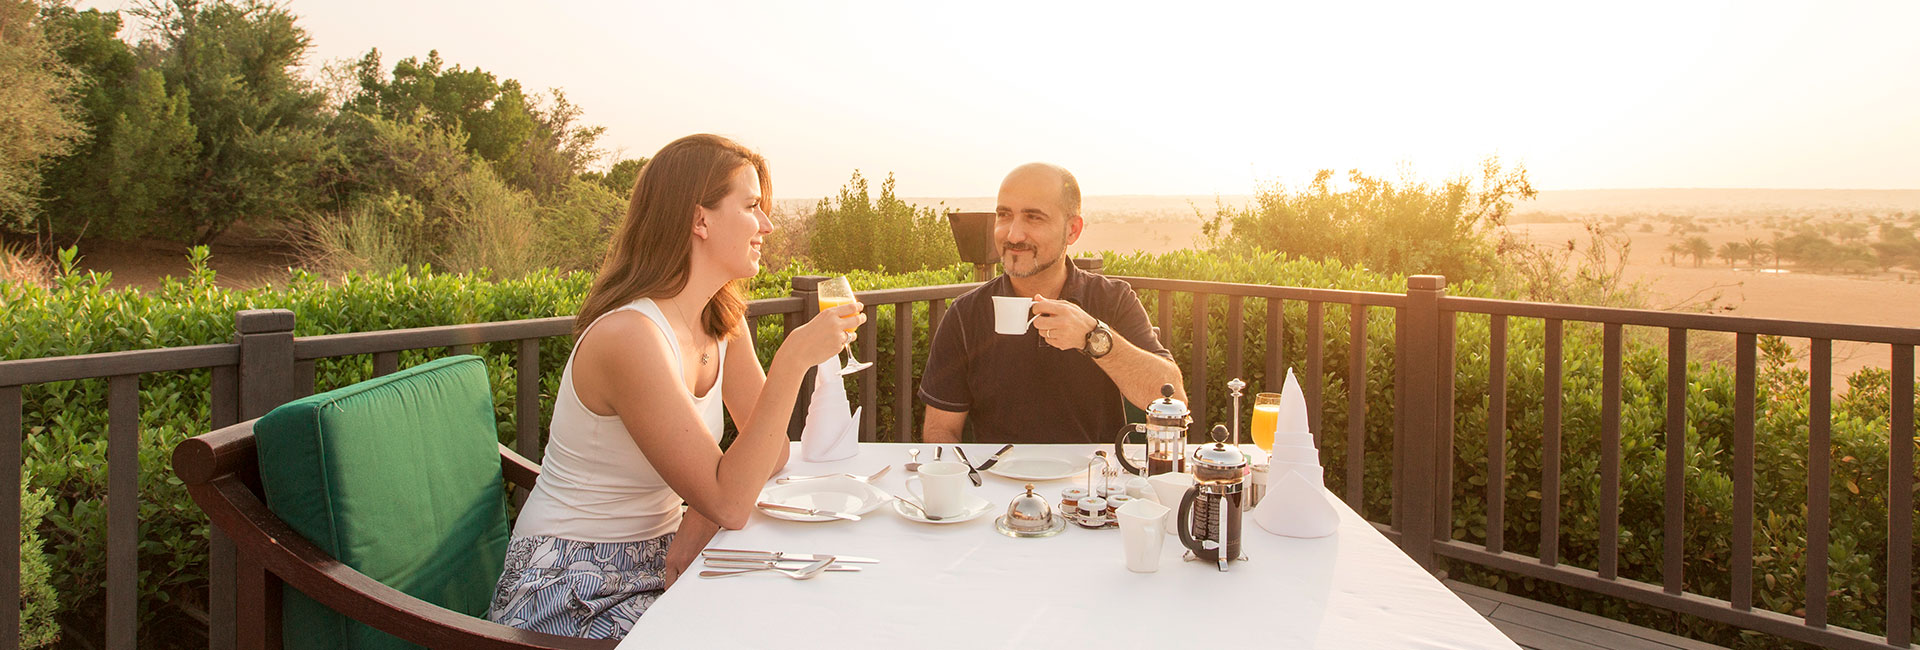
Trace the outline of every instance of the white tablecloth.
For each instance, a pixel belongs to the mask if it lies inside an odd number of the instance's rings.
[[[1168,536],[1157,574],[1126,571],[1119,530],[1085,530],[1071,525],[1055,538],[1016,539],[997,534],[992,523],[1024,483],[982,472],[985,486],[973,491],[995,503],[995,512],[961,524],[933,525],[908,521],[884,505],[857,522],[801,523],[756,514],[746,528],[717,535],[710,547],[869,556],[882,560],[858,573],[826,573],[805,582],[769,574],[703,580],[697,564],[645,614],[619,648],[990,648],[1158,647],[1163,648],[1514,648],[1518,647],[1329,492],[1342,520],[1338,533],[1321,539],[1290,539],[1269,534],[1248,522],[1243,551],[1249,560],[1222,574],[1212,563],[1184,562],[1178,537]],[[844,471],[863,474],[894,464],[878,486],[902,495],[908,446],[920,447],[922,463],[932,460],[932,445],[862,444],[859,457],[828,463],[791,462],[785,473],[801,475]],[[1036,484],[1036,491],[1055,502],[1067,479]],[[981,463],[1000,445],[965,445],[970,458]],[[1059,448],[1090,455],[1091,445]]]

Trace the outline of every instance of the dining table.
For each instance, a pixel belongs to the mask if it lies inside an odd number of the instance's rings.
[[[988,469],[968,492],[993,504],[984,514],[965,521],[925,523],[908,518],[892,502],[870,509],[857,521],[793,522],[757,510],[744,527],[716,534],[707,547],[864,557],[877,562],[841,565],[860,571],[827,571],[801,581],[766,570],[732,577],[701,578],[698,560],[639,620],[618,648],[957,648],[1341,648],[1519,648],[1502,633],[1333,494],[1321,489],[1340,517],[1333,535],[1304,539],[1273,535],[1246,519],[1241,559],[1223,571],[1214,563],[1188,559],[1178,536],[1166,536],[1156,572],[1129,571],[1119,529],[1084,529],[1073,524],[1051,537],[1015,538],[997,532],[994,522],[1028,486],[1057,508],[1062,488],[1102,483],[1097,445],[1018,445],[1005,458],[1052,457],[1096,468],[1052,480],[1014,479]],[[864,476],[889,467],[872,485],[889,495],[912,497],[905,485],[910,447],[925,464],[941,446],[945,460],[956,460],[955,445],[862,443],[852,458],[806,463],[796,442],[782,477],[842,473]],[[962,444],[971,465],[984,464],[1003,444]]]

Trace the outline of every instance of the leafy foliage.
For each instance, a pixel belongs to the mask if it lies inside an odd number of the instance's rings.
[[[542,197],[563,190],[572,179],[603,154],[595,147],[604,127],[576,125],[581,110],[556,89],[551,105],[543,106],[540,98],[526,94],[517,80],[501,80],[481,69],[448,68],[435,50],[424,61],[410,57],[396,63],[389,77],[382,69],[380,51],[369,51],[352,69],[359,89],[343,103],[341,112],[377,116],[392,120],[419,118],[443,131],[466,133],[465,148],[493,166],[495,172],[510,185]],[[622,197],[632,188],[615,192]]]
[[[1221,207],[1202,227],[1211,247],[1243,250],[1262,249],[1293,257],[1326,258],[1388,274],[1438,274],[1457,279],[1486,279],[1496,270],[1505,248],[1518,245],[1494,233],[1510,214],[1514,199],[1531,199],[1536,195],[1522,167],[1504,169],[1496,158],[1484,161],[1479,179],[1459,177],[1436,187],[1407,178],[1398,182],[1349,171],[1346,190],[1335,187],[1333,170],[1321,170],[1304,190],[1291,193],[1276,183],[1257,189],[1255,205],[1244,208]]]
[[[507,281],[406,270],[349,276],[334,284],[302,272],[289,287],[246,290],[216,289],[201,252],[194,275],[150,293],[108,289],[106,277],[73,274],[71,254],[53,288],[0,283],[0,349],[13,358],[227,342],[237,309],[286,308],[297,312],[299,335],[571,315],[588,285],[588,273],[537,272]],[[1663,545],[1683,543],[1688,591],[1725,598],[1731,526],[1733,374],[1718,365],[1690,363],[1687,392],[1685,540],[1663,540],[1666,373],[1663,342],[1629,330],[1622,374],[1620,568],[1626,578],[1658,583]],[[1487,318],[1464,314],[1456,321],[1452,538],[1476,544],[1497,533],[1513,553],[1539,553],[1544,327],[1535,319],[1510,319],[1505,446],[1487,448]],[[1300,371],[1315,346],[1325,355],[1322,374],[1301,376],[1320,406],[1320,437],[1330,490],[1346,495],[1349,462],[1362,462],[1359,510],[1377,520],[1389,513],[1395,395],[1393,313],[1376,307],[1362,315],[1364,377],[1349,374],[1351,308],[1325,303],[1320,340],[1310,339],[1308,306],[1292,300],[1281,306],[1282,364]],[[208,373],[192,371],[141,377],[141,544],[143,645],[166,645],[189,637],[205,576],[205,520],[170,477],[166,452],[181,439],[207,430]],[[80,381],[26,387],[27,462],[35,485],[56,501],[39,529],[51,546],[52,583],[71,612],[97,612],[104,569],[104,381]],[[1877,634],[1884,623],[1890,379],[1884,370],[1857,373],[1834,401],[1829,613],[1834,624]],[[1756,403],[1756,597],[1760,607],[1790,614],[1804,606],[1807,378],[1777,341],[1765,340]],[[1565,333],[1560,559],[1568,565],[1597,566],[1600,385],[1603,368],[1599,328],[1571,323]],[[1106,255],[1105,270],[1112,274],[1399,293],[1406,280],[1330,261],[1302,260],[1265,252]],[[1741,647],[1775,647],[1779,642],[1721,626],[1685,621],[1541,581],[1462,568],[1460,577],[1558,603]],[[1204,306],[1209,386],[1239,375],[1257,389],[1279,383],[1265,372],[1269,323],[1265,299],[1241,300],[1242,366],[1228,366],[1226,333],[1233,316],[1230,300],[1216,295]],[[1189,377],[1194,371],[1193,297],[1144,291],[1144,301]],[[929,336],[924,306],[912,308],[912,350],[894,349],[894,306],[878,306],[871,330],[878,368],[891,370],[904,354],[916,377]],[[515,345],[478,349],[489,360],[502,442],[513,442]],[[964,282],[970,269],[954,265],[902,275],[849,274],[859,290]],[[562,337],[541,342],[541,420],[545,420],[571,342]],[[1486,519],[1487,458],[1494,452],[1506,458],[1506,520],[1493,530]],[[317,363],[317,391],[370,377],[371,358],[349,357]],[[815,270],[796,264],[762,273],[750,285],[754,298],[786,295],[789,278]],[[756,350],[769,356],[784,332],[778,316],[757,323]],[[891,408],[877,412],[883,439],[910,439],[918,423],[894,423]],[[1471,280],[1448,287],[1452,294],[1507,298],[1507,290]],[[1219,423],[1232,415],[1222,390],[1194,408]],[[1350,445],[1349,393],[1364,390],[1358,448]],[[876,373],[879,404],[890,404],[899,387],[890,371]],[[68,635],[94,633],[90,617],[66,616]],[[443,351],[406,352],[402,364],[417,363]]]
[[[868,182],[857,170],[835,198],[820,200],[808,221],[806,258],[817,268],[839,272],[863,270],[900,272],[949,266],[959,261],[950,228],[933,208],[916,206],[900,200],[894,193],[895,181],[891,173],[882,184],[877,198],[870,193]]]
[[[55,164],[48,174],[48,186],[59,189],[47,196],[46,213],[50,216],[40,229],[44,235],[100,235],[129,238],[173,230],[200,148],[183,88],[168,86],[161,70],[140,64],[138,52],[117,37],[123,21],[119,12],[76,11],[66,6],[52,6],[45,11],[50,27],[62,34],[62,58],[80,72],[83,114],[94,137]],[[50,215],[63,215],[57,224]]]
[[[36,212],[42,165],[46,159],[64,153],[84,135],[84,125],[78,118],[70,68],[57,56],[44,28],[44,20],[37,15],[41,3],[37,0],[0,0],[0,80],[0,123],[6,126],[0,129],[0,229],[21,229]]]

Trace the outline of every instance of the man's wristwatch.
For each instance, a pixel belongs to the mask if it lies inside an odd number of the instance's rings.
[[[1112,351],[1113,339],[1111,330],[1102,322],[1096,320],[1096,325],[1086,336],[1085,344],[1080,350],[1092,359],[1098,359],[1104,357]]]

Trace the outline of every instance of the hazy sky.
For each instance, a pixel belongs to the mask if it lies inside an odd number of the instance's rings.
[[[380,48],[387,64],[437,48],[446,61],[520,80],[531,90],[561,87],[593,123],[607,126],[605,146],[629,157],[647,155],[677,136],[704,131],[733,136],[769,156],[779,197],[819,196],[836,191],[856,167],[871,178],[896,173],[902,196],[990,196],[1008,168],[1041,159],[1072,168],[1089,194],[1246,194],[1263,180],[1302,185],[1320,167],[1395,175],[1403,164],[1429,180],[1469,171],[1487,154],[1525,164],[1539,189],[1680,187],[1920,189],[1920,1],[1847,2],[1311,3],[939,2],[708,2],[408,0],[294,0],[288,4],[313,37],[312,67]],[[131,2],[92,0],[82,7],[119,8]]]

